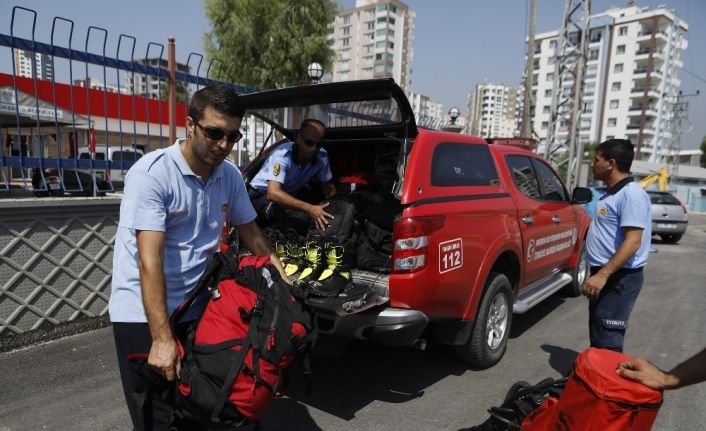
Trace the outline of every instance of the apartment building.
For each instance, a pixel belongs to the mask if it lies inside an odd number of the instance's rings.
[[[118,87],[117,85],[111,84],[105,84],[102,80],[93,77],[89,77],[85,79],[76,79],[73,81],[75,86],[84,88],[88,87],[92,89],[105,91],[111,93],[130,94],[130,93],[127,87],[123,86]]]
[[[168,81],[164,78],[158,78],[153,75],[147,75],[139,73],[134,73],[134,79],[132,73],[127,73],[126,82],[126,87],[129,93],[154,99],[158,99],[161,91],[164,96]],[[161,58],[150,58],[146,59],[135,60],[136,63],[144,64],[152,67],[166,69],[168,68],[168,60]],[[177,71],[189,74],[191,69],[187,65],[177,62],[176,67]],[[181,95],[180,93],[186,93],[187,89],[182,85],[177,87],[178,98],[182,98],[182,102],[186,102],[186,94]]]
[[[623,8],[614,8],[591,16],[583,99],[580,114],[579,139],[584,142],[600,142],[606,139],[628,137],[636,146],[636,158],[653,161],[659,160],[663,152],[667,152],[672,142],[670,130],[673,103],[681,85],[678,75],[683,66],[682,57],[687,45],[688,24],[664,5],[653,9],[649,7],[628,6]],[[541,150],[548,133],[554,83],[558,79],[556,63],[559,31],[553,31],[536,35],[533,90],[535,105],[533,124],[534,130],[542,140]],[[566,140],[568,125],[562,123],[557,134],[559,140]],[[568,94],[574,82],[570,79],[563,81],[561,90]]]
[[[354,8],[338,12],[334,22],[333,45],[336,55],[332,73],[327,76],[334,81],[340,81],[392,77],[404,91],[410,91],[413,53],[413,36],[415,13],[403,2],[396,0],[357,0]]]
[[[518,87],[489,83],[476,85],[475,90],[468,95],[468,106],[467,129],[470,134],[487,138],[513,136],[517,134],[518,116]]]
[[[32,78],[36,77],[37,79],[46,80],[53,80],[54,72],[51,56],[48,55],[20,49],[15,49],[14,53],[16,72],[17,76]]]
[[[414,113],[416,125],[423,127],[436,128],[444,121],[445,117],[442,110],[444,106],[439,102],[435,102],[428,96],[411,91],[408,91],[407,97]]]

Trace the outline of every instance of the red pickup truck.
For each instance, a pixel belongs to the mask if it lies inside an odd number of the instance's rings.
[[[303,86],[243,95],[248,112],[271,125],[282,138],[267,147],[242,171],[247,183],[258,172],[269,152],[287,139],[294,140],[301,119],[315,117],[327,124],[325,144],[334,177],[347,192],[373,194],[357,211],[365,223],[372,221],[390,234],[386,268],[378,271],[357,266],[352,272],[353,283],[370,286],[371,294],[334,310],[316,309],[320,332],[371,340],[393,345],[409,345],[424,349],[428,337],[455,346],[459,358],[477,367],[490,367],[500,360],[506,349],[513,313],[523,313],[562,288],[569,296],[577,296],[587,275],[583,243],[590,220],[580,204],[590,201],[591,190],[578,187],[571,196],[552,167],[534,152],[517,145],[506,145],[514,140],[488,141],[474,136],[417,128],[410,105],[402,90],[390,78]],[[377,252],[385,256],[385,247]]]

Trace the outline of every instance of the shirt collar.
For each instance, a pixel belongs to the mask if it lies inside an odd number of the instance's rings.
[[[606,193],[607,194],[612,194],[612,195],[616,194],[623,188],[632,182],[634,182],[634,177],[630,176],[627,177],[621,180],[612,187],[607,188]]]
[[[175,163],[177,167],[183,176],[197,176],[188,164],[184,156],[181,147],[181,145],[186,139],[180,138],[170,147],[166,150]],[[225,161],[213,168],[209,181],[221,178],[223,174],[223,163],[227,162]]]

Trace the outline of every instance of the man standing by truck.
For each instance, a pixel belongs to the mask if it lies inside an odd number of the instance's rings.
[[[651,237],[651,204],[648,195],[629,173],[634,154],[634,147],[628,139],[611,139],[599,144],[592,168],[594,179],[603,181],[608,189],[598,202],[595,215],[588,232],[586,243],[586,254],[592,275],[582,289],[583,294],[589,298],[589,329],[591,346],[622,352],[629,316],[642,286],[644,276],[643,269],[647,262]]]

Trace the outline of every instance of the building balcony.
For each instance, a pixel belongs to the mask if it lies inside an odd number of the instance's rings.
[[[648,47],[642,47],[636,51],[635,56],[635,60],[638,62],[648,61],[650,56],[651,49]],[[664,50],[656,50],[652,51],[652,55],[653,61],[658,60],[656,61],[663,62],[666,58],[664,52]]]
[[[640,123],[631,123],[626,126],[626,135],[638,135],[640,131]],[[643,127],[642,134],[645,135],[654,135],[655,131],[654,126],[647,121]]]
[[[638,117],[642,116],[642,104],[637,104],[629,107],[628,112],[628,117]],[[656,107],[652,106],[648,106],[645,112],[645,116],[650,117],[657,117],[657,111]]]
[[[645,87],[641,86],[636,86],[631,89],[630,97],[633,98],[643,97],[645,92]],[[647,92],[648,96],[658,98],[659,96],[659,92],[657,88],[655,87],[650,87]]]
[[[652,39],[653,33],[651,29],[647,29],[649,30],[644,30],[639,33],[636,39],[637,42],[648,42]],[[668,39],[668,36],[665,30],[658,29],[655,34],[655,39],[659,42],[667,43]]]

